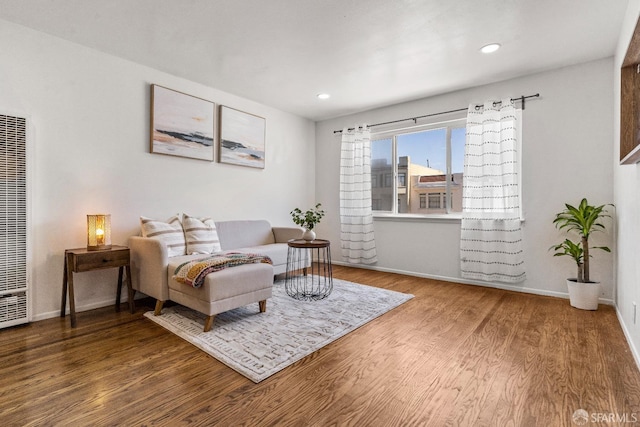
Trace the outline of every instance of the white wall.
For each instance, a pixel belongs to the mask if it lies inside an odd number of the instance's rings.
[[[585,196],[590,202],[601,204],[613,202],[612,179],[612,153],[610,148],[613,132],[612,58],[596,61],[511,80],[320,122],[316,127],[316,199],[326,208],[328,215],[318,228],[318,234],[331,240],[334,246],[333,257],[340,262],[339,237],[339,182],[340,136],[332,131],[363,123],[377,123],[465,107],[470,103],[481,103],[485,100],[540,93],[541,98],[527,101],[523,117],[523,204],[525,212],[524,239],[527,280],[514,288],[536,293],[565,296],[567,292],[565,278],[575,276],[575,264],[568,258],[554,258],[547,248],[565,238],[552,225],[554,214],[564,208],[564,202],[577,203]],[[390,221],[377,219],[374,224],[379,259],[376,268],[424,276],[460,281],[459,260],[460,221],[437,222],[431,221]],[[603,282],[602,299],[611,301],[613,294],[613,257],[603,252],[593,255],[592,278]],[[611,235],[600,235],[594,243],[612,246]]]
[[[640,14],[640,0],[630,0],[622,29],[615,60],[613,89],[615,94],[614,101],[614,135],[613,146],[614,198],[617,209],[617,225],[616,268],[617,282],[616,303],[620,320],[637,362],[640,366],[640,307],[638,307],[637,320],[633,324],[633,302],[640,304],[640,248],[638,243],[640,239],[640,222],[639,218],[640,206],[640,168],[639,164],[631,165],[619,165],[620,151],[620,70],[627,48]]]
[[[86,213],[111,212],[114,244],[126,244],[128,236],[138,234],[140,214],[163,219],[178,212],[213,216],[215,220],[268,218],[274,225],[293,225],[288,212],[296,206],[312,204],[315,181],[314,161],[315,123],[233,95],[105,54],[0,20],[0,39],[4,48],[0,60],[0,113],[28,115],[35,131],[32,179],[32,269],[31,274],[34,320],[58,315],[61,293],[64,248],[85,247]],[[266,166],[263,170],[149,153],[150,87],[152,83],[158,84],[267,118]],[[76,305],[81,310],[114,303],[117,270],[76,274]]]

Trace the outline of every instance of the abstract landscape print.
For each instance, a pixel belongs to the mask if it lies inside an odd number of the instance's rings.
[[[224,163],[261,168],[265,168],[265,143],[266,121],[264,118],[237,110],[224,106],[220,106],[220,149],[219,162]]]
[[[214,131],[215,103],[156,85],[152,85],[151,90],[151,153],[157,153],[213,161],[214,157]]]

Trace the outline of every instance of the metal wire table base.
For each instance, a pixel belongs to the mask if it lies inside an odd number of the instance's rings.
[[[288,295],[293,298],[298,300],[315,301],[324,299],[331,294],[333,286],[330,247],[330,243],[326,240],[317,239],[309,242],[302,240],[292,240],[288,242],[287,266],[285,280],[285,288]]]

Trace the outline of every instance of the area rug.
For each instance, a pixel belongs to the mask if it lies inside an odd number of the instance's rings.
[[[414,297],[412,295],[335,279],[332,293],[325,299],[318,301],[297,301],[286,294],[283,280],[274,283],[273,296],[267,303],[267,311],[261,314],[256,303],[217,315],[212,330],[203,333],[205,315],[178,305],[163,309],[161,316],[154,316],[152,311],[145,313],[148,318],[196,346],[221,362],[257,383]]]

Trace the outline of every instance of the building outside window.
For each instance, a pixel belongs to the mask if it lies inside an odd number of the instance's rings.
[[[393,179],[393,174],[391,173],[387,173],[384,177],[384,187],[392,187]]]
[[[398,176],[398,186],[402,187],[406,187],[406,173],[399,173]]]
[[[462,193],[466,118],[400,130],[382,132],[372,135],[372,175],[384,174],[384,188],[372,188],[374,212],[397,214],[437,214],[458,213],[462,211]],[[391,184],[397,176],[395,187]]]
[[[391,161],[391,157],[385,158],[380,157],[376,158],[372,152],[371,167],[371,175],[376,177],[377,187],[372,188],[372,207],[374,211],[391,211],[393,204],[394,191],[391,185],[386,188],[384,178],[386,174],[393,175],[393,166]],[[375,141],[375,145],[380,150],[385,153],[391,153],[392,147],[392,139],[380,139]],[[372,141],[372,146],[374,145]]]
[[[428,197],[428,208],[431,209],[439,209],[441,208],[440,201],[441,200],[440,193],[430,193]]]

